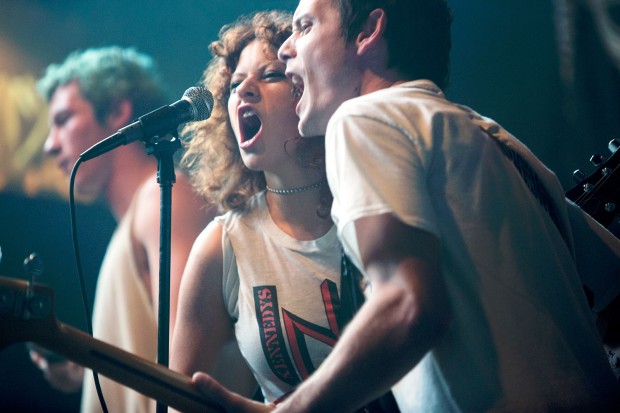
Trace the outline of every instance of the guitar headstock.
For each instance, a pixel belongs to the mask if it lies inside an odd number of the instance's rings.
[[[0,350],[15,342],[26,341],[35,341],[53,335],[58,326],[53,312],[53,291],[47,287],[17,279],[0,276]]]
[[[32,341],[51,351],[61,354],[80,365],[87,367],[166,405],[185,412],[210,412],[219,413],[225,411],[222,407],[196,389],[191,382],[191,378],[172,370],[95,338],[77,329],[57,321],[53,312],[53,291],[48,287],[30,282],[0,276],[0,351],[11,344],[22,341]]]
[[[593,155],[590,160],[597,168],[593,173],[586,177],[581,171],[577,170],[573,173],[573,177],[577,180],[578,184],[566,192],[566,197],[574,202],[601,224],[615,233],[616,228],[620,225],[620,149],[620,140],[614,139],[608,145],[611,154],[608,158],[598,155]]]

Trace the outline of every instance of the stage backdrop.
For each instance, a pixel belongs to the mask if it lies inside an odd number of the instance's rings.
[[[49,63],[61,61],[72,50],[107,45],[133,46],[155,58],[169,86],[170,102],[179,99],[185,90],[197,82],[209,58],[207,47],[222,26],[241,14],[260,9],[295,9],[296,0],[179,0],[167,2],[104,0],[3,0],[0,4],[0,246],[3,256],[0,266],[0,275],[23,277],[21,264],[27,254],[36,250],[44,261],[45,273],[40,280],[55,288],[58,318],[79,328],[85,327],[70,238],[69,213],[66,199],[67,181],[42,154],[42,144],[47,134],[46,107],[34,91],[35,81]],[[588,171],[587,159],[592,152],[606,153],[605,145],[619,130],[617,68],[611,63],[587,8],[579,6],[577,0],[451,0],[454,13],[451,84],[446,92],[451,99],[469,106],[501,123],[529,146],[558,176],[566,188],[572,186],[571,173],[578,166]],[[0,412],[33,411],[70,412],[78,410],[79,395],[66,396],[52,390],[29,361],[23,344],[16,344],[0,353]],[[90,303],[104,249],[115,223],[107,210],[97,202],[79,202],[78,226]]]

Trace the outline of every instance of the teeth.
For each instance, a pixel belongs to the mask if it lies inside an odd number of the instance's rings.
[[[241,132],[242,136],[242,141],[247,141],[253,138],[257,134],[261,127],[262,123],[259,117],[254,109],[246,107],[241,114],[240,125]]]
[[[303,83],[302,78],[296,75],[293,75],[291,78],[293,85],[300,89],[303,89]]]

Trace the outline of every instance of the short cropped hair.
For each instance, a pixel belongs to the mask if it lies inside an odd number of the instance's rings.
[[[83,97],[92,104],[96,119],[99,123],[103,123],[116,104],[124,99],[131,102],[134,116],[139,116],[166,104],[167,98],[165,88],[160,75],[152,58],[131,48],[122,48],[118,46],[105,47],[74,51],[61,63],[50,65],[46,70],[44,75],[37,83],[37,89],[44,99],[49,102],[57,88],[75,81],[79,86]]]
[[[447,87],[449,79],[449,67],[450,61],[452,13],[446,0],[331,0],[339,11],[343,36],[347,42],[353,40],[360,31],[371,11],[378,8],[383,9],[387,17],[387,25],[385,36],[388,47],[388,66],[411,79],[429,79],[443,89]]]

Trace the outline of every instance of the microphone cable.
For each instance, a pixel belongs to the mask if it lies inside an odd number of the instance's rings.
[[[73,167],[70,177],[69,196],[70,206],[71,228],[72,240],[74,251],[77,272],[81,293],[82,301],[86,319],[86,325],[88,334],[93,336],[92,319],[92,311],[88,303],[87,295],[84,278],[81,259],[79,249],[79,244],[77,235],[76,212],[74,196],[74,189],[75,177],[80,164],[84,161],[80,156]],[[96,390],[103,412],[108,413],[108,411],[100,384],[98,373],[92,368],[92,372]]]

